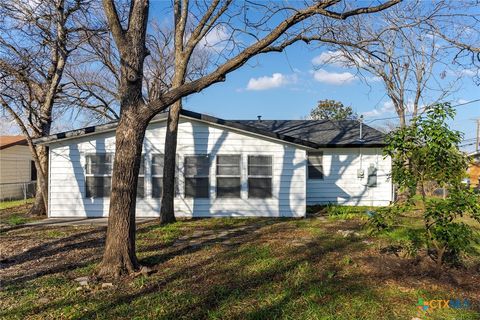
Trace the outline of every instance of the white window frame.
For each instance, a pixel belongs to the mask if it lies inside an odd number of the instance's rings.
[[[110,185],[111,187],[111,182],[113,169],[114,157],[114,153],[112,152],[91,152],[85,154],[85,181],[84,179],[85,185],[85,197],[89,199],[96,198],[100,199],[103,198],[109,198],[111,193],[111,189],[109,195],[103,195],[102,197],[98,196],[87,195],[88,186],[87,185],[87,178],[90,177],[104,177],[102,178],[109,177],[110,179]],[[91,162],[89,159],[90,156],[97,156],[99,155],[106,155],[104,156],[110,155],[111,157],[111,169],[109,174],[100,174],[88,173],[88,171],[92,172],[91,167]]]
[[[212,163],[210,154],[203,153],[205,154],[192,154],[184,155],[183,158],[183,177],[184,181],[183,192],[185,198],[192,199],[209,199],[211,196],[210,187],[211,189],[210,176],[210,171],[212,167]],[[208,161],[208,168],[207,173],[208,174],[199,176],[200,175],[192,176],[187,176],[187,170],[185,169],[185,165],[188,157],[207,157]],[[186,191],[187,185],[187,179],[192,179],[201,178],[206,178],[208,179],[207,190],[207,197],[202,197],[200,198],[196,197],[188,196]]]
[[[164,160],[164,154],[162,153],[152,153],[151,155],[150,170],[150,177],[151,191],[150,195],[152,199],[162,199],[163,195],[163,178],[164,162],[163,160],[163,164],[162,169],[160,174],[154,174],[153,171],[153,159],[155,156],[159,156],[163,158]],[[178,175],[179,171],[178,165],[179,161],[179,156],[180,155],[176,154],[175,165],[175,196],[176,198],[180,197],[179,184],[179,179]],[[153,178],[161,178],[162,182],[162,188],[160,197],[153,197]]]
[[[147,191],[145,186],[146,166],[146,158],[145,154],[142,153],[141,157],[141,161],[143,160],[143,173],[142,175],[139,170],[139,173],[138,178],[142,177],[143,179],[143,196],[141,197],[138,196],[138,187],[140,186],[137,180],[137,186],[136,197],[139,199],[145,199],[146,197],[146,191]],[[140,169],[141,167],[141,163],[140,164]]]
[[[216,155],[215,160],[215,194],[216,198],[221,199],[241,199],[242,197],[242,171],[243,173],[242,166],[242,155],[243,154],[240,153],[236,154],[220,154]],[[221,197],[218,196],[218,178],[238,178],[239,180],[239,195],[234,197],[230,196],[226,197],[225,196]],[[239,158],[238,164],[239,172],[237,175],[232,175],[218,174],[218,167],[219,167],[218,161],[219,157],[223,157],[221,156],[238,156]],[[221,167],[234,167],[237,165],[227,165],[223,164],[219,166]]]
[[[247,180],[246,182],[247,186],[247,197],[250,199],[269,199],[273,198],[274,180],[273,181],[274,171],[274,163],[273,165],[274,156],[271,154],[248,154],[246,158],[247,158],[247,166],[246,170]],[[271,182],[270,196],[268,197],[251,197],[250,194],[249,178],[270,178]],[[271,175],[253,175],[249,174],[249,170],[250,166],[249,160],[251,156],[254,157],[270,157],[271,161],[271,164],[267,165],[254,165],[252,166],[263,167],[270,167],[271,169]]]
[[[324,169],[324,152],[322,151],[307,151],[307,176],[308,180],[324,180],[325,176]],[[310,167],[312,167],[316,168],[321,167],[322,177],[310,177]],[[310,156],[315,157],[321,157],[321,163],[319,164],[311,164],[310,160]]]

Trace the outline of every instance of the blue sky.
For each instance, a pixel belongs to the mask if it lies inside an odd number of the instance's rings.
[[[380,81],[369,81],[368,85],[356,77],[352,77],[355,71],[332,65],[316,66],[312,61],[327,50],[320,47],[309,47],[300,44],[289,48],[283,53],[270,53],[256,57],[247,65],[229,75],[224,83],[216,84],[197,94],[189,96],[184,102],[184,108],[228,119],[255,119],[259,114],[265,119],[300,119],[307,116],[318,100],[331,99],[340,101],[345,105],[351,106],[358,114],[364,114],[366,123],[376,126],[384,126],[387,121],[395,123],[395,120],[371,121],[380,118],[395,117],[395,113],[389,106],[389,100]],[[456,119],[451,123],[452,127],[463,132],[465,140],[475,137],[476,124],[474,119],[480,118],[480,101],[458,107]],[[480,89],[475,83],[473,78],[474,72],[466,72],[458,86],[458,90],[450,95],[447,100],[455,104],[463,103],[480,98]],[[475,147],[469,146],[468,151]]]

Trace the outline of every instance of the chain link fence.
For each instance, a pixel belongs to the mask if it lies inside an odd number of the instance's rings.
[[[24,182],[0,183],[0,201],[6,201],[26,199],[31,198],[35,196],[36,186],[36,181],[27,181]]]

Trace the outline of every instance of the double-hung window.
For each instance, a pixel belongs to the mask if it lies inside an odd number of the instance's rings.
[[[111,178],[113,166],[114,154],[112,153],[105,153],[101,154],[92,154],[86,155],[86,198],[98,198],[109,197],[111,192]],[[142,155],[138,180],[137,197],[144,197],[144,159]]]
[[[190,198],[209,198],[209,178],[210,160],[208,155],[196,155],[192,156],[185,156],[184,163],[185,189],[185,197]]]
[[[323,152],[308,152],[308,179],[318,179],[320,180],[324,178],[323,163]]]
[[[144,176],[145,178],[145,166],[144,155],[142,155],[141,160],[138,178],[137,191],[137,197],[139,198],[143,198],[145,195],[145,186],[144,188],[145,182]]]
[[[164,159],[164,155],[162,154],[153,154],[152,157],[151,171],[152,181],[151,179],[152,187],[152,198],[161,198],[163,193],[163,177]]]
[[[241,198],[241,171],[240,167],[241,155],[218,155],[216,163],[216,194],[217,198]]]
[[[152,186],[152,198],[161,198],[163,195],[163,181],[164,159],[164,154],[153,154],[152,157],[151,176],[152,176],[151,180]],[[177,172],[179,171],[175,167],[175,195],[179,195]]]
[[[102,154],[92,154],[86,155],[86,198],[96,198],[109,197],[111,189],[111,176],[113,165],[113,158],[114,158],[112,153],[106,153]]]
[[[268,198],[272,197],[272,156],[256,155],[248,155],[248,198]]]

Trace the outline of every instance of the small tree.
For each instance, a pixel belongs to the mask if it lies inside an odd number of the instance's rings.
[[[408,198],[411,199],[419,188],[425,209],[424,215],[425,233],[430,256],[436,263],[439,268],[444,262],[456,263],[461,253],[469,249],[474,237],[474,233],[471,227],[458,219],[466,215],[480,221],[480,206],[478,197],[463,186],[461,181],[465,174],[468,162],[467,157],[459,150],[458,146],[462,138],[462,134],[449,128],[447,121],[455,116],[455,110],[447,103],[433,105],[428,108],[425,115],[414,118],[409,126],[402,127],[387,136],[387,146],[385,150],[386,155],[391,156],[393,161],[392,176],[394,182],[402,189],[408,191]],[[432,181],[449,189],[449,196],[445,199],[426,200],[425,184]]]
[[[384,150],[385,154],[392,157],[392,179],[399,187],[401,191],[408,191],[408,198],[412,198],[419,189],[425,203],[426,195],[425,191],[427,182],[434,182],[442,186],[459,184],[465,174],[468,162],[464,154],[458,150],[458,146],[462,139],[461,132],[450,129],[446,121],[455,117],[455,109],[448,103],[430,106],[423,115],[413,118],[410,125],[398,129],[387,135],[387,146]]]
[[[311,110],[310,115],[311,120],[353,120],[358,119],[358,115],[354,112],[350,106],[344,106],[342,102],[331,100],[325,99],[327,100],[320,100],[315,108]]]
[[[478,196],[464,186],[457,185],[449,189],[449,196],[444,200],[432,200],[428,201],[424,216],[425,222],[427,241],[430,256],[436,263],[439,269],[443,263],[458,264],[461,253],[470,249],[472,244],[478,238],[471,226],[458,219],[467,216],[468,216],[480,222],[480,202]]]

